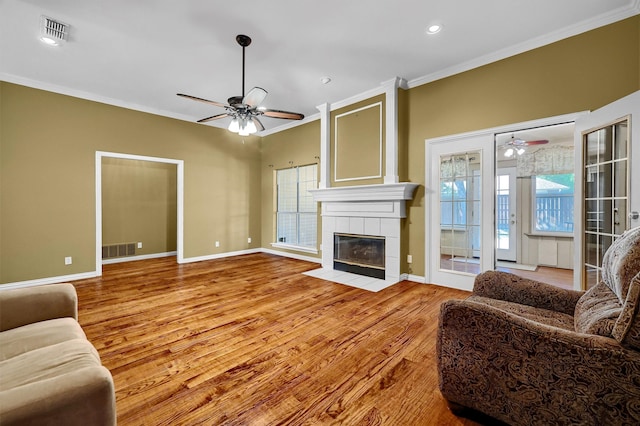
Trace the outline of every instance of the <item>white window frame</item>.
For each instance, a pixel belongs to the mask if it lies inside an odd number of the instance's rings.
[[[530,235],[543,236],[568,237],[573,237],[574,233],[573,229],[569,231],[544,231],[536,229],[537,206],[536,183],[535,183],[537,175],[532,175],[531,179],[531,230]],[[574,184],[574,189],[572,197],[572,204],[575,204],[575,182]],[[575,228],[575,221],[574,219],[573,227]],[[575,211],[573,217],[575,218]],[[564,173],[567,174],[572,174],[570,173]],[[575,180],[575,173],[574,178]]]
[[[318,244],[317,229],[318,229],[317,220],[318,207],[316,202],[316,208],[315,212],[316,220],[316,235],[314,236],[315,242],[315,247],[304,246],[292,243],[282,242],[277,241],[270,244],[272,247],[303,252],[307,253],[318,254],[318,249],[317,248]],[[317,164],[309,164],[307,165],[297,166],[289,168],[276,170],[275,191],[275,214],[276,218],[275,223],[275,230],[276,240],[278,237],[278,189],[278,179],[277,174],[281,171],[296,169],[298,171],[296,181],[299,185],[299,169],[306,167],[315,167],[315,184],[314,188],[317,188],[318,184],[317,171]],[[301,234],[299,229],[300,225],[299,218],[301,214],[311,214],[311,212],[299,212],[300,199],[299,186],[298,187],[298,192],[296,196],[296,202],[297,206],[295,212],[285,212],[288,213],[294,213],[297,219],[296,223],[297,235]]]

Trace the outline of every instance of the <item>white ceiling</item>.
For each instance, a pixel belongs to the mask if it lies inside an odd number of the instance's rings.
[[[268,108],[300,112],[311,118],[317,117],[317,105],[340,102],[379,89],[382,83],[396,77],[404,78],[411,87],[503,58],[640,13],[640,0],[377,0],[329,0],[310,2],[298,0],[245,1],[193,0],[0,0],[0,76],[2,80],[190,121],[224,112],[221,108],[181,98],[175,93],[184,93],[221,102],[241,94],[242,48],[234,41],[237,34],[247,34],[254,40],[246,51],[246,91],[256,85],[270,92],[263,105]],[[39,41],[39,26],[41,14],[71,25],[70,40],[60,47],[50,47]],[[264,119],[267,130],[289,124],[288,120]],[[445,26],[438,35],[425,35],[426,28],[435,22]],[[227,127],[228,118],[206,124]],[[327,76],[333,80],[322,85],[321,78]]]

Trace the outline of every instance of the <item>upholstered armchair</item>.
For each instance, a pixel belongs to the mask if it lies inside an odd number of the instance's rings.
[[[555,424],[605,425],[640,425],[640,227],[628,231],[615,241],[605,254],[601,282],[586,292],[566,290],[499,271],[484,272],[476,277],[472,295],[464,300],[450,300],[441,305],[437,346],[440,390],[454,411],[470,408],[512,425]]]

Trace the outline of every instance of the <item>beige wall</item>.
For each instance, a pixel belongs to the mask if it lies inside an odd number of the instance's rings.
[[[96,150],[181,159],[185,161],[185,257],[198,257],[256,247],[268,247],[273,238],[273,169],[315,162],[320,150],[319,122],[313,122],[262,138],[247,138],[244,145],[238,136],[225,130],[171,119],[0,82],[0,283],[93,271],[95,266],[94,177],[94,158]],[[399,93],[399,174],[401,179],[421,183],[407,209],[408,217],[402,225],[402,259],[412,253],[413,265],[402,264],[402,270],[422,277],[425,273],[424,257],[425,237],[425,139],[579,111],[595,109],[640,89],[640,15],[614,24],[463,73]],[[64,256],[73,256],[74,265],[64,266]],[[214,240],[222,242],[219,248],[214,247]],[[252,237],[253,243],[247,245],[247,237]]]
[[[260,246],[260,163],[259,138],[242,138],[225,130],[110,106],[7,83],[0,83],[1,149],[0,172],[2,184],[0,199],[2,215],[0,225],[0,283],[12,282],[95,271],[95,151],[106,151],[184,160],[184,254],[186,258],[204,256]],[[73,256],[73,265],[64,266],[65,256]],[[246,244],[249,236],[254,237],[252,245]],[[220,241],[220,247],[214,247],[215,240]]]
[[[117,158],[104,157],[101,164],[102,172],[101,186],[102,194],[102,245],[129,243],[142,243],[142,248],[136,248],[135,256],[171,252],[177,250],[177,165],[173,164]]]

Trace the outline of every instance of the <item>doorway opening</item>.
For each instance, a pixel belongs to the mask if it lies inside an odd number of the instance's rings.
[[[183,245],[184,191],[184,169],[183,160],[170,159],[108,152],[97,151],[95,159],[96,180],[96,198],[95,202],[96,232],[96,276],[102,275],[103,255],[103,209],[102,203],[103,187],[102,176],[103,158],[133,160],[170,164],[176,165],[176,251],[178,263],[183,263],[184,257]]]
[[[504,268],[518,275],[526,275],[530,278],[540,275],[539,269],[544,267],[544,276],[554,276],[554,284],[567,288],[573,288],[574,249],[574,226],[575,158],[574,135],[575,123],[571,122],[512,130],[495,134],[496,170],[496,204],[495,231],[496,269]]]

